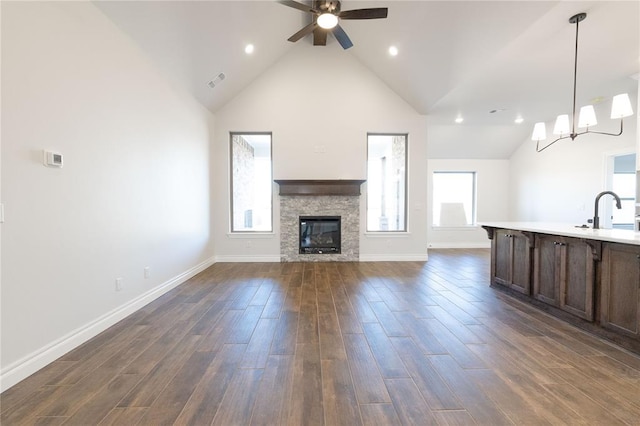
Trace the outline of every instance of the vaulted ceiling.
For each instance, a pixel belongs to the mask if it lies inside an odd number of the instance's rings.
[[[428,116],[430,158],[508,158],[519,145],[529,138],[534,121],[551,121],[559,113],[569,113],[571,108],[575,27],[567,19],[580,11],[589,15],[580,25],[578,84],[578,104],[601,103],[603,108],[616,93],[628,92],[636,99],[640,64],[640,10],[638,1],[401,1],[397,0],[375,1],[344,0],[342,10],[373,7],[389,7],[388,19],[341,21],[355,46],[341,52],[360,61],[418,112]],[[214,114],[283,55],[296,53],[287,38],[309,22],[309,15],[273,1],[97,1],[96,6],[139,45],[174,84],[181,85]],[[222,71],[226,79],[213,90],[206,84]],[[313,49],[343,49],[330,35],[326,46]],[[255,52],[248,56],[243,49],[248,42],[255,45]],[[390,45],[398,47],[399,54],[393,58],[387,53]],[[605,117],[599,118],[602,127],[616,126]],[[525,120],[520,124],[513,123],[517,115]],[[460,115],[465,120],[455,125],[454,119]],[[311,38],[307,37],[297,42],[311,44]],[[309,82],[313,84],[330,84],[330,76],[327,82]]]

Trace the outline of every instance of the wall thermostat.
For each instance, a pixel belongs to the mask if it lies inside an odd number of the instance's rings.
[[[45,166],[62,168],[63,164],[63,155],[59,153],[44,150],[43,153],[44,160],[44,164]]]

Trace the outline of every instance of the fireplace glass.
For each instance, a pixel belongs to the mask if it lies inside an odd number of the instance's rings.
[[[341,253],[341,216],[299,216],[300,230],[300,245],[299,254],[337,254]]]

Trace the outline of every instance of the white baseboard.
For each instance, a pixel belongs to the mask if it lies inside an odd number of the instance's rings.
[[[215,262],[218,263],[249,263],[253,262],[258,263],[277,263],[281,262],[280,255],[223,255],[219,256],[215,256]]]
[[[281,262],[280,256],[264,255],[224,255],[220,256],[215,256],[215,263],[241,263],[245,262],[249,263],[253,262],[260,263],[276,263]],[[427,261],[429,256],[425,253],[423,254],[376,254],[366,255],[360,254],[359,261],[365,262],[388,261]]]
[[[453,249],[458,248],[462,249],[467,248],[491,248],[491,243],[489,239],[487,242],[479,243],[429,243],[428,246],[429,249],[449,249],[449,248]]]
[[[400,262],[407,261],[428,261],[428,253],[422,254],[360,254],[360,262],[371,262],[394,261]]]
[[[7,366],[0,373],[0,391],[5,391],[14,385],[100,333],[184,282],[215,263],[214,258],[210,258],[201,263],[117,308],[105,314],[93,321],[79,328]]]

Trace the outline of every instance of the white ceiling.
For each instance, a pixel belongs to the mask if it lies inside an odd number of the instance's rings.
[[[629,92],[635,100],[639,81],[631,77],[640,71],[640,1],[374,1],[344,0],[342,10],[372,7],[389,7],[388,19],[361,21],[351,20],[340,23],[355,45],[342,53],[356,57],[419,113],[428,116],[430,158],[508,158],[523,141],[529,138],[534,121],[551,121],[558,113],[569,113],[571,108],[575,27],[567,21],[574,13],[585,12],[589,15],[580,25],[578,84],[578,106],[589,102],[600,97],[603,108],[616,93]],[[95,4],[146,52],[171,81],[182,86],[211,111],[215,113],[266,69],[292,50],[293,44],[286,39],[308,22],[308,14],[271,1],[100,1]],[[226,74],[225,81],[213,90],[206,83],[221,72]],[[326,46],[315,49],[342,49],[330,35]],[[386,51],[391,44],[398,47],[400,54],[391,58]],[[251,56],[244,54],[244,45],[254,43],[256,50]],[[462,124],[452,123],[457,114],[465,117]],[[598,117],[604,129],[608,124],[608,117]],[[520,114],[525,121],[517,126],[513,120]],[[310,36],[297,43],[311,43]],[[504,110],[490,115],[492,109]]]

